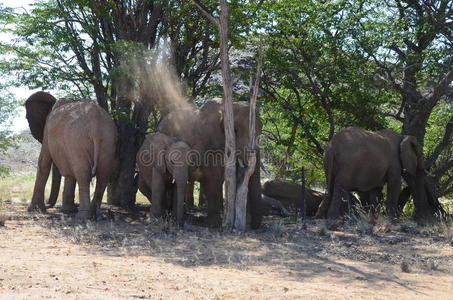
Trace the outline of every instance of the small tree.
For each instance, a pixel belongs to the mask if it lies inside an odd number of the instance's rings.
[[[197,0],[191,0],[197,7],[212,23],[218,27],[220,39],[220,54],[222,74],[223,90],[225,141],[225,154],[224,152],[226,198],[223,227],[245,231],[246,227],[248,184],[250,178],[254,171],[256,163],[256,154],[250,151],[248,158],[248,165],[245,171],[244,177],[241,182],[237,182],[236,173],[236,150],[234,124],[233,103],[233,90],[231,77],[228,40],[228,26],[229,12],[228,5],[226,0],[219,0],[220,10],[220,17],[214,17],[207,9],[204,5]],[[255,133],[256,100],[258,94],[259,76],[261,72],[261,63],[258,64],[257,76],[250,105],[250,111],[249,118],[250,122],[249,129],[249,149],[255,149],[256,138]],[[260,51],[260,57],[262,57],[262,51]]]

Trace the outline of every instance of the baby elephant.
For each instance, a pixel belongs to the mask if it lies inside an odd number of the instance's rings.
[[[191,149],[187,144],[161,133],[153,133],[147,135],[143,144],[137,154],[137,162],[139,173],[139,190],[151,201],[151,213],[156,217],[160,217],[163,212],[162,207],[173,207],[173,214],[177,221],[178,225],[183,225],[184,209],[184,204],[188,178],[189,168],[188,154]],[[176,194],[173,196],[175,190]]]

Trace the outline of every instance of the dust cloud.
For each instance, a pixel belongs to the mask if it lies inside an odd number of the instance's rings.
[[[149,105],[156,108],[162,113],[164,113],[178,109],[189,109],[194,107],[189,102],[185,92],[185,86],[177,74],[172,64],[171,55],[172,52],[168,45],[163,44],[156,49],[152,50],[137,51],[131,55],[125,55],[125,59],[122,62],[122,89],[129,99],[135,102]]]

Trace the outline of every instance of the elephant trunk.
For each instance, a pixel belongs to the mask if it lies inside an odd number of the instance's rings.
[[[53,162],[52,167],[52,175],[51,192],[48,201],[48,208],[51,208],[55,206],[58,197],[60,185],[61,183],[61,175],[56,165]]]
[[[260,176],[260,152],[258,149],[256,152],[256,164],[254,172],[251,177],[249,182],[248,191],[248,211],[250,212],[251,220],[250,224],[252,229],[256,229],[260,227],[262,221],[263,209]]]
[[[176,173],[175,171],[176,176],[174,176],[176,187],[176,202],[173,209],[177,224],[180,226],[182,226],[184,222],[184,206],[187,190],[188,174],[188,170],[187,166],[183,167],[177,168]]]

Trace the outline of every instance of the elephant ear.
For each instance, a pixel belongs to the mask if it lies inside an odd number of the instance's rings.
[[[403,168],[411,175],[415,176],[416,174],[417,166],[418,168],[421,161],[420,152],[419,152],[417,139],[413,136],[405,136],[400,144],[400,155]]]
[[[168,147],[170,143],[170,137],[164,134],[160,133],[154,133],[150,135],[151,157],[153,167],[159,171],[162,174],[166,173],[167,169],[166,159]]]
[[[32,134],[35,139],[42,143],[46,121],[47,117],[56,101],[56,100],[51,94],[44,92],[40,91],[35,93],[28,98],[25,103],[26,113],[26,117],[28,121],[30,130]]]
[[[201,123],[202,126],[214,126],[212,125],[218,123],[219,125],[222,129],[223,131],[223,103],[221,98],[215,98],[206,102],[200,109]]]

